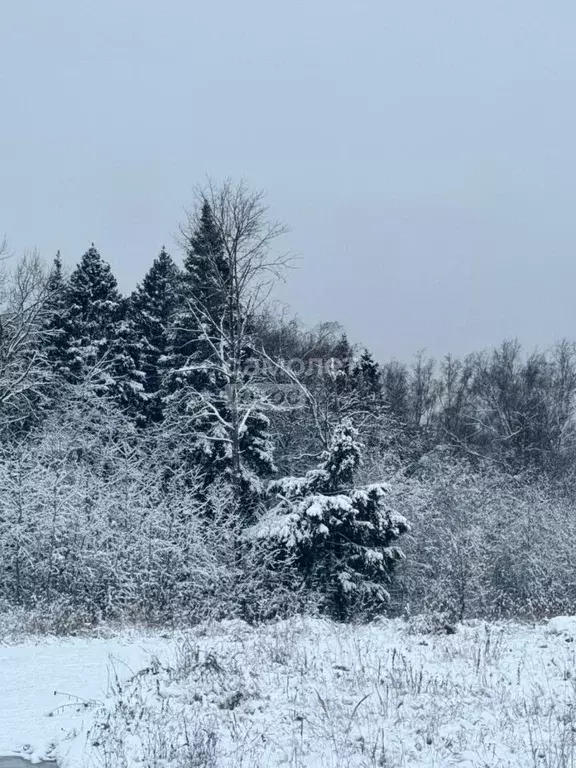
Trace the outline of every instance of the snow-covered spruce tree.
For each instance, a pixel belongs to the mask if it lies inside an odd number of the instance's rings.
[[[220,324],[227,311],[229,298],[227,292],[231,278],[231,266],[225,252],[226,246],[224,235],[220,230],[215,220],[211,205],[205,197],[202,202],[201,210],[194,230],[184,235],[187,250],[184,262],[184,273],[194,294],[202,305],[204,313],[215,323]],[[195,317],[189,317],[194,328]]]
[[[348,418],[335,429],[329,448],[320,466],[299,478],[288,477],[271,483],[269,491],[276,504],[247,534],[250,539],[265,540],[280,553],[280,558],[292,557],[306,589],[322,595],[323,609],[338,621],[375,614],[387,604],[389,596],[386,586],[390,583],[394,568],[403,555],[396,542],[409,528],[405,518],[394,511],[387,502],[388,488],[382,483],[354,489],[354,474],[361,461],[361,446],[358,441],[358,433]]]
[[[213,354],[209,339],[218,344],[221,337],[220,328],[224,319],[228,274],[228,264],[224,257],[224,244],[215,223],[209,203],[204,199],[201,204],[201,212],[183,233],[183,245],[185,252],[183,267],[177,286],[177,309],[173,315],[165,364],[165,390],[170,395],[192,387],[197,390],[220,389],[219,384],[201,364]]]
[[[126,414],[135,419],[138,423],[142,423],[141,415],[149,402],[144,388],[145,376],[141,368],[141,356],[143,345],[134,323],[127,313],[127,302],[123,301],[122,310],[123,318],[114,326],[109,356],[109,364],[107,370],[109,377],[109,392]]]
[[[136,338],[140,340],[139,367],[143,375],[144,398],[142,400],[142,411],[139,415],[139,421],[144,424],[152,422],[156,423],[162,420],[162,407],[161,390],[163,369],[163,362],[168,354],[170,325],[178,303],[179,269],[163,247],[142,282],[136,288],[130,297],[128,307],[128,316],[133,324]]]
[[[52,265],[47,281],[47,317],[46,322],[47,340],[44,346],[47,360],[57,376],[65,376],[66,372],[67,358],[66,332],[64,327],[66,314],[66,280],[63,273],[60,251],[58,251]]]
[[[129,411],[135,411],[143,389],[141,373],[138,366],[138,340],[132,323],[126,316],[126,303],[119,291],[109,265],[101,257],[93,244],[84,255],[68,281],[65,292],[66,310],[62,327],[65,349],[65,366],[69,381],[74,384],[90,381],[96,394],[115,397],[121,405]]]
[[[384,400],[380,366],[375,361],[369,350],[364,349],[359,358],[354,362],[351,373],[352,378],[354,382],[354,387],[359,397],[363,398],[365,405],[375,411],[383,407]]]
[[[267,221],[261,193],[250,193],[243,184],[235,186],[228,182],[218,188],[211,184],[198,192],[198,205],[182,231],[186,254],[181,306],[174,322],[167,403],[167,427],[183,431],[180,443],[203,470],[206,485],[223,480],[230,484],[239,515],[248,522],[262,493],[261,478],[273,472],[272,447],[268,434],[269,420],[266,412],[270,405],[266,392],[260,386],[263,372],[253,359],[257,356],[251,319],[266,297],[271,280],[277,275],[285,260],[270,253],[271,242],[284,231],[281,226]]]
[[[66,338],[66,358],[70,379],[75,383],[82,381],[100,365],[109,354],[116,326],[122,318],[123,304],[115,279],[108,264],[103,261],[93,244],[84,255],[70,276],[66,289],[66,300],[67,310],[64,323],[64,331]]]
[[[215,226],[210,206],[205,199],[201,201],[201,212],[183,235],[184,261],[176,283],[176,308],[172,315],[168,330],[166,355],[162,358],[162,405],[166,418],[162,443],[168,443],[168,452],[171,457],[170,464],[186,470],[195,478],[197,468],[202,472],[204,490],[209,496],[209,489],[216,480],[226,474],[226,446],[221,439],[212,440],[210,420],[205,418],[196,410],[190,420],[192,401],[199,397],[217,400],[226,383],[216,372],[206,367],[213,353],[207,338],[208,334],[218,347],[225,289],[226,266],[224,262],[222,240]]]

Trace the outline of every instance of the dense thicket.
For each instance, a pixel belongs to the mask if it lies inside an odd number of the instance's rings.
[[[576,574],[569,547],[574,533],[576,346],[564,340],[547,352],[525,354],[515,340],[495,349],[436,362],[419,353],[412,364],[376,361],[368,350],[352,345],[337,322],[309,329],[274,309],[268,300],[270,288],[286,264],[274,247],[284,228],[270,221],[261,195],[230,183],[201,190],[182,232],[183,263],[180,268],[163,248],[131,295],[122,297],[110,267],[92,244],[69,274],[63,269],[60,254],[48,268],[35,255],[4,264],[0,287],[0,600],[9,605],[52,607],[62,615],[119,616],[191,620],[212,616],[268,617],[297,610],[319,610],[341,619],[369,616],[379,611],[416,612],[432,608],[454,617],[532,615],[576,609]]]

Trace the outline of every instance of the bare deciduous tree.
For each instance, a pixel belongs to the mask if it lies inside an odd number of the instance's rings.
[[[29,415],[50,374],[44,356],[42,345],[49,332],[47,328],[50,315],[49,294],[46,271],[38,254],[34,252],[23,256],[10,271],[6,266],[0,274],[0,412],[3,425],[21,421]]]

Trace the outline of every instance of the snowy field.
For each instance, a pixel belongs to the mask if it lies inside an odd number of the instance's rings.
[[[340,626],[318,620],[292,620],[254,629],[240,622],[226,622],[169,637],[150,633],[115,634],[109,637],[20,642],[0,647],[0,754],[22,754],[34,760],[57,757],[61,767],[101,766],[105,768],[192,768],[288,766],[294,768],[427,767],[496,768],[540,766],[546,768],[576,766],[576,618],[558,618],[540,626],[477,623],[458,627],[455,634],[432,634],[400,621],[384,621],[365,627]]]
[[[133,633],[122,633],[109,638],[69,639],[53,638],[47,639],[31,638],[23,642],[0,645],[0,755],[19,754],[36,763],[39,759],[57,757],[61,766],[91,765],[89,761],[82,763],[82,756],[91,752],[84,749],[86,728],[92,722],[96,707],[103,705],[110,690],[109,681],[110,670],[117,671],[119,676],[127,678],[147,664],[151,654],[169,649],[169,642],[157,636],[142,635],[135,637]]]

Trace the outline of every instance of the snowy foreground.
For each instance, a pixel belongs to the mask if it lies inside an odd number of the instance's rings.
[[[385,621],[366,627],[345,627],[318,620],[292,620],[254,629],[240,622],[226,622],[171,636],[149,633],[123,633],[108,637],[59,640],[33,640],[0,647],[0,755],[19,753],[35,761],[56,756],[62,768],[86,766],[157,768],[300,766],[335,768],[368,766],[407,767],[433,766],[550,768],[576,765],[576,618],[558,618],[539,626],[479,623],[459,627],[454,635],[429,634],[399,621]]]

